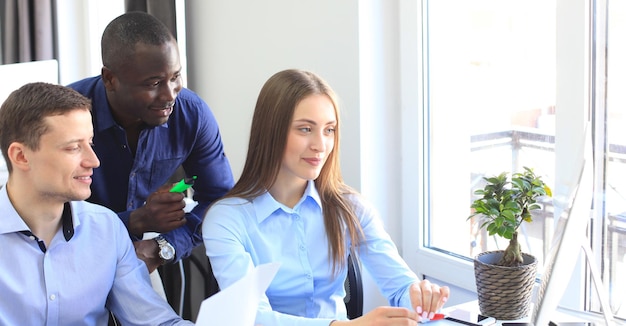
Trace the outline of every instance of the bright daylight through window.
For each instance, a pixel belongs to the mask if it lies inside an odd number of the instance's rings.
[[[476,197],[472,192],[484,184],[483,177],[522,171],[524,166],[532,168],[553,190],[563,186],[557,184],[559,144],[557,123],[564,113],[556,107],[557,63],[565,58],[557,52],[557,0],[504,1],[500,0],[438,0],[424,2],[422,42],[424,77],[424,108],[428,142],[427,164],[428,183],[425,202],[427,216],[426,247],[452,256],[472,258],[480,252],[504,249],[509,242],[488,235],[475,221],[464,221],[471,214],[470,205]],[[605,72],[607,79],[605,101],[596,101],[593,86],[589,87],[588,103],[606,103],[606,107],[599,108],[592,105],[585,119],[605,126],[606,132],[595,128],[593,136],[595,166],[605,167],[595,170],[595,196],[602,199],[602,207],[595,207],[590,217],[592,246],[610,296],[612,309],[617,317],[626,318],[626,283],[622,277],[626,272],[626,62],[626,0],[612,0],[608,2],[608,25],[606,15],[598,14],[596,24],[607,24],[607,63]],[[537,257],[541,265],[550,248],[555,224],[553,211],[555,202],[562,199],[556,198],[542,201],[542,209],[535,212],[531,223],[523,223],[518,236],[523,250]],[[591,310],[598,305],[590,298]],[[593,1],[588,0],[589,8],[593,8]]]

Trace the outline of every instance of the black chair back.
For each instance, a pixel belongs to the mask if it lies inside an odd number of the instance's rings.
[[[346,292],[346,296],[344,299],[346,306],[348,319],[354,319],[363,315],[363,289],[360,265],[357,259],[356,259],[350,254],[348,257],[348,271],[345,283]]]

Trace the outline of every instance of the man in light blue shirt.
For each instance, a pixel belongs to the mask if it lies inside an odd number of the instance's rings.
[[[106,325],[111,311],[123,325],[193,325],[175,314],[167,302],[154,292],[150,283],[146,266],[137,256],[126,229],[115,213],[107,208],[83,201],[90,196],[93,170],[99,166],[99,161],[92,148],[93,128],[91,122],[91,101],[68,87],[43,83],[32,83],[24,86],[12,93],[0,107],[0,145],[9,173],[8,182],[0,190],[0,259],[0,325]]]

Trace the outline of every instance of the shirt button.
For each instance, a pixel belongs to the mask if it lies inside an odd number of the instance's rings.
[[[311,274],[307,274],[306,277],[307,279],[311,279],[312,277],[312,275]]]
[[[299,249],[300,247],[300,250],[304,251],[306,248],[304,245],[300,245]]]
[[[54,301],[56,298],[55,294],[51,294],[49,298],[50,298],[50,300]]]
[[[30,239],[34,241],[36,239],[35,236],[31,236],[33,235],[29,236]]]

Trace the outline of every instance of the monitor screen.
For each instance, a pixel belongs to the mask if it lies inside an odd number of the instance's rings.
[[[534,325],[548,325],[555,312],[560,301],[570,281],[570,277],[581,255],[582,241],[587,241],[586,233],[591,211],[593,198],[593,177],[590,151],[590,147],[587,143],[584,147],[584,158],[578,173],[573,179],[578,181],[573,185],[569,200],[568,206],[560,215],[556,226],[550,251],[546,258],[540,284],[534,301],[535,305],[531,319]]]

